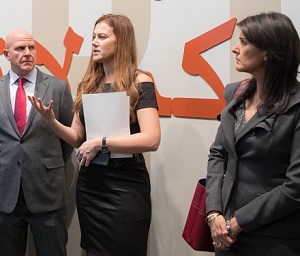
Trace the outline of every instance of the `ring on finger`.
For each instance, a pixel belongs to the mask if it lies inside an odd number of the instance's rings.
[[[220,247],[222,244],[221,243],[213,242],[213,245],[217,247]]]

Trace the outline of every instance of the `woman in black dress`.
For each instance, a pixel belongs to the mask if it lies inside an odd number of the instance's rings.
[[[51,125],[52,129],[64,140],[79,150],[77,155],[81,165],[77,185],[77,206],[81,232],[81,246],[86,252],[88,256],[146,256],[147,250],[147,244],[151,215],[150,183],[149,176],[142,153],[157,150],[160,143],[160,128],[154,84],[151,78],[144,72],[137,68],[137,53],[134,29],[130,20],[124,15],[107,14],[102,16],[96,21],[93,32],[92,53],[86,73],[79,84],[74,105],[75,114],[71,128],[64,126],[56,120],[52,110],[53,102],[47,107],[43,105],[40,99],[31,98],[31,102]],[[86,140],[86,136],[82,102],[82,94],[116,92],[125,91],[130,97],[130,127],[131,135],[120,137],[106,137],[104,133],[102,137]],[[112,153],[127,153],[132,154],[131,158],[111,158],[107,165],[94,164],[92,161],[100,151],[108,151]]]

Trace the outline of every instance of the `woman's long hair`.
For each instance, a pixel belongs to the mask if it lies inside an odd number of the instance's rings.
[[[284,14],[274,12],[270,12],[248,17],[237,24],[243,34],[248,41],[256,47],[266,52],[266,58],[264,79],[261,94],[262,103],[259,106],[259,110],[263,110],[270,113],[280,113],[286,108],[289,102],[291,91],[295,85],[295,82],[297,78],[299,62],[300,62],[300,46],[298,34],[291,20]],[[249,98],[255,93],[256,87],[256,80],[253,78],[249,83],[242,98]]]
[[[139,72],[142,72],[137,69],[137,51],[135,35],[133,26],[129,18],[123,15],[107,14],[100,17],[95,23],[94,29],[97,24],[103,21],[113,28],[113,31],[116,37],[116,46],[113,59],[114,63],[114,91],[126,91],[130,98],[130,115],[132,120],[136,119],[135,109],[139,96],[137,85],[136,77]],[[77,90],[77,95],[74,104],[74,109],[75,113],[78,113],[82,107],[82,94],[88,94],[102,92],[103,88],[101,86],[105,78],[105,74],[102,62],[100,63],[94,62],[92,54],[91,54],[87,70],[82,80],[79,84]]]

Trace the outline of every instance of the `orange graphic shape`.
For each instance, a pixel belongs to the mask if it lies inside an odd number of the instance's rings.
[[[69,27],[64,40],[64,44],[66,48],[65,57],[63,67],[61,67],[57,60],[54,57],[48,50],[39,43],[36,40],[37,58],[37,65],[43,65],[55,76],[66,81],[68,84],[70,89],[70,85],[67,76],[71,64],[73,53],[74,53],[78,54],[81,47],[83,41],[83,37],[80,36],[73,31],[71,27]]]
[[[224,87],[220,79],[214,70],[200,54],[205,51],[231,38],[236,19],[234,18],[221,25],[190,41],[185,44],[182,66],[185,71],[192,75],[199,75],[209,84],[216,94],[218,99],[184,98],[177,98],[164,97],[160,95],[155,84],[155,89],[158,102],[160,116],[171,116],[171,114],[178,117],[205,118],[212,119],[216,119],[216,117],[221,111],[225,105],[223,94]],[[69,84],[67,77],[68,72],[71,64],[73,53],[78,54],[82,44],[83,38],[75,33],[70,26],[63,41],[66,48],[65,58],[63,68],[49,51],[36,41],[37,55],[37,65],[44,65],[54,75],[64,80]],[[0,37],[0,54],[3,54],[3,50],[5,49],[5,41]],[[148,72],[148,73],[154,81],[152,74]],[[0,74],[2,77],[2,71],[0,67]]]
[[[236,18],[234,18],[199,36],[185,44],[182,66],[186,72],[192,75],[199,75],[207,82],[217,95],[218,99],[182,98],[176,98],[172,99],[171,105],[172,115],[179,117],[186,117],[199,118],[216,119],[217,116],[225,106],[225,102],[223,98],[224,85],[214,70],[200,54],[209,49],[231,38],[234,28],[236,22]]]

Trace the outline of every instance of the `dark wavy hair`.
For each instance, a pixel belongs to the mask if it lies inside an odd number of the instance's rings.
[[[299,63],[300,61],[300,44],[298,34],[291,20],[285,14],[274,12],[270,12],[268,13],[262,13],[258,15],[250,16],[237,23],[237,25],[247,40],[256,47],[266,52],[265,72],[261,95],[262,101],[258,109],[271,113],[280,113],[286,108],[289,102],[291,91],[296,84]],[[256,92],[256,79],[252,77],[242,98],[249,98]]]

